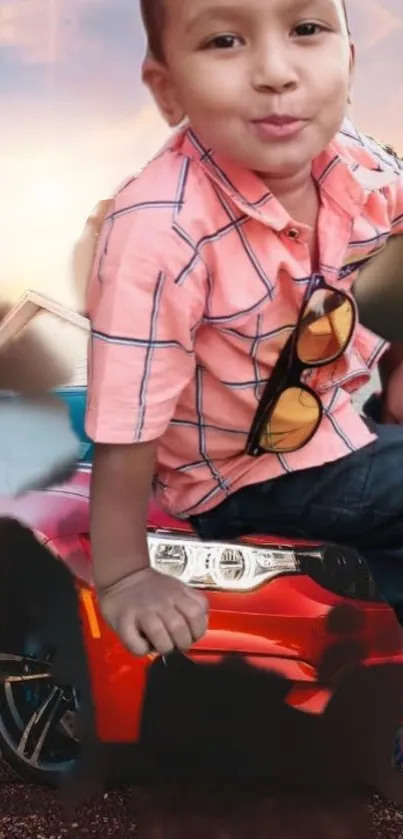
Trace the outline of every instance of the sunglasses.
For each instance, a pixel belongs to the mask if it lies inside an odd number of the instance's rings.
[[[320,274],[314,274],[310,280],[295,329],[281,352],[264,392],[252,424],[247,443],[246,454],[257,457],[265,453],[284,454],[299,450],[313,438],[323,418],[323,405],[317,393],[300,379],[304,370],[314,369],[333,363],[341,357],[350,343],[355,329],[357,318],[355,302],[348,294],[329,285]]]

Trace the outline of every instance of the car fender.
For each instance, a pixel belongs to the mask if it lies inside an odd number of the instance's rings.
[[[40,491],[29,492],[19,497],[0,497],[0,517],[18,522],[32,531],[38,541],[55,556],[63,560],[75,577],[87,585],[91,585],[92,579],[90,558],[84,549],[80,536],[89,532],[89,499],[90,469],[81,469],[65,484]]]
[[[79,469],[69,481],[59,486],[55,486],[45,490],[28,492],[18,497],[0,496],[0,517],[15,519],[28,528],[39,531],[50,539],[61,537],[65,538],[82,533],[87,533],[89,528],[89,499],[90,471]]]

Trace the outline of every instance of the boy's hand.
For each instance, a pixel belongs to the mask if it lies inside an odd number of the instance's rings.
[[[403,365],[400,365],[391,375],[385,388],[384,405],[384,410],[382,420],[385,424],[403,425]]]
[[[166,655],[175,650],[187,651],[194,643],[202,638],[207,630],[208,616],[208,601],[201,593],[187,586],[176,579],[144,567],[107,588],[97,592],[102,613],[106,620],[119,635],[124,645],[135,655],[142,656],[154,651],[162,655]]]
[[[380,367],[381,380],[383,392],[383,411],[382,422],[388,424],[403,425],[403,346],[398,344],[394,344],[381,360]]]

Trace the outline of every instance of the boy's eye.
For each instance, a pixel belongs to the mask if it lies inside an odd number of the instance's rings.
[[[324,27],[317,23],[309,22],[305,22],[307,23],[302,23],[295,27],[295,32],[298,36],[303,37],[311,37],[316,35],[324,31]]]
[[[206,45],[206,48],[211,49],[230,50],[239,45],[241,41],[239,37],[229,34],[222,34],[224,35],[219,35],[210,40]]]

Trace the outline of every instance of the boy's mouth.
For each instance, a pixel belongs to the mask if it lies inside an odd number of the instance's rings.
[[[264,138],[269,139],[285,138],[293,136],[301,131],[308,121],[291,115],[281,114],[273,114],[271,116],[252,121],[252,124],[259,135]]]

